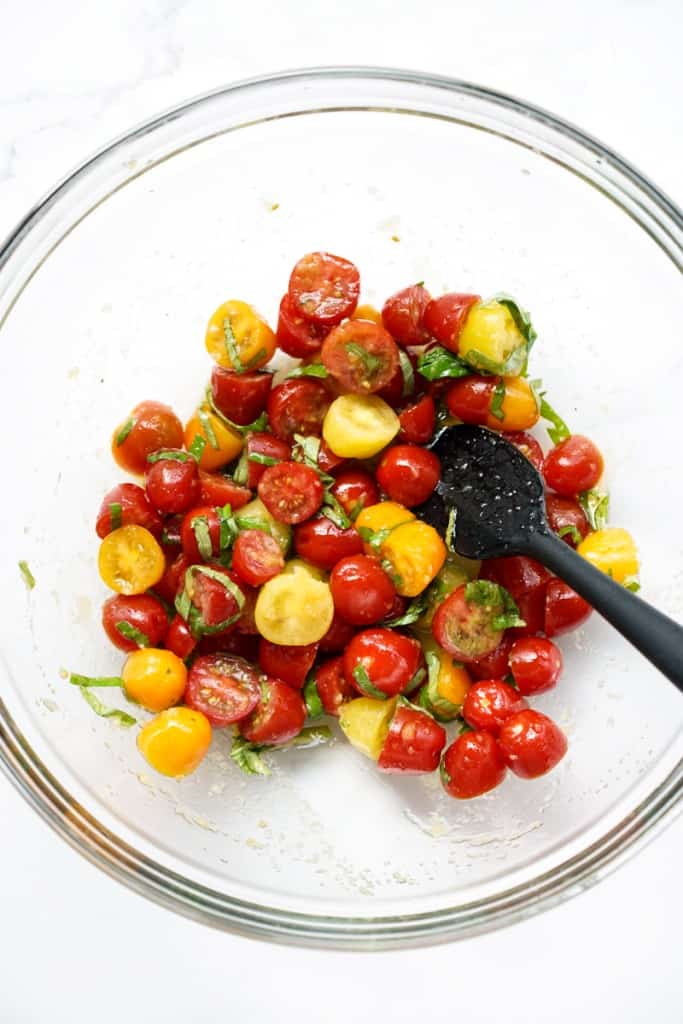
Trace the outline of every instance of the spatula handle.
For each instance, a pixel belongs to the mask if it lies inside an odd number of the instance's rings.
[[[578,554],[567,544],[549,532],[538,532],[531,536],[526,553],[532,556],[566,582],[590,604],[674,684],[683,692],[683,627],[596,568]]]

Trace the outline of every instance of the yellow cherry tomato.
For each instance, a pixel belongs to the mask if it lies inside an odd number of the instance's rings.
[[[165,570],[165,559],[162,549],[152,534],[146,529],[138,525],[127,525],[113,531],[102,540],[98,556],[98,567],[101,578],[106,585],[118,593],[126,595],[141,594],[159,582]]]
[[[265,583],[261,588],[256,602],[254,615],[256,626],[260,634],[272,643],[283,645],[305,645],[319,642],[330,627],[334,614],[334,606],[328,582],[316,578],[306,570],[299,568],[289,572],[284,572]]]
[[[492,300],[485,303],[478,303],[472,307],[468,314],[458,339],[458,355],[475,368],[495,373],[520,373],[526,358],[526,342],[508,308],[499,302]],[[511,358],[516,353],[517,359]]]
[[[324,439],[334,453],[340,457],[361,459],[371,457],[388,445],[400,430],[400,422],[394,410],[382,399],[375,395],[363,395],[350,394],[340,396],[333,401],[325,415],[322,431]]]
[[[440,666],[437,681],[437,689],[438,697],[456,706],[461,706],[471,685],[471,677],[465,668],[457,663],[448,653],[441,648],[437,648]]]
[[[486,425],[489,429],[509,431],[527,431],[538,422],[540,413],[538,400],[528,381],[521,377],[506,377],[502,379],[506,391],[500,408],[501,419],[489,412]]]
[[[380,311],[370,304],[363,304],[358,306],[350,319],[355,320],[363,320],[372,322],[382,326],[383,323]]]
[[[228,426],[206,406],[202,406],[188,422],[185,428],[185,445],[189,449],[197,435],[203,437],[206,443],[199,460],[199,468],[208,471],[214,471],[226,465],[237,457],[241,452],[244,441],[242,435]]]
[[[398,503],[390,501],[383,501],[362,509],[355,521],[355,525],[358,530],[362,527],[376,532],[381,530],[392,529],[397,526],[415,519],[415,515],[410,510]]]
[[[171,651],[153,648],[143,648],[129,653],[122,671],[122,678],[125,693],[130,699],[151,711],[161,711],[171,707],[179,702],[184,693],[187,677],[187,670],[182,660]]]
[[[435,578],[445,562],[447,550],[443,541],[435,529],[423,521],[416,519],[393,529],[387,539],[381,543],[380,553],[391,565],[397,591],[401,596],[414,597],[421,593]]]
[[[140,751],[152,768],[163,775],[179,778],[189,774],[196,769],[204,757],[210,745],[212,732],[209,720],[200,712],[182,706],[166,709],[146,724],[138,735],[137,744]]]
[[[577,551],[597,568],[609,575],[619,583],[635,582],[639,572],[639,563],[637,549],[633,537],[626,529],[606,527],[589,534],[578,546]]]
[[[286,575],[297,574],[302,574],[310,578],[318,580],[326,580],[326,575],[324,571],[308,562],[302,559],[296,558],[290,560],[286,563],[282,573]]]
[[[230,300],[218,307],[211,317],[207,328],[205,342],[207,350],[216,363],[225,368],[239,372],[258,369],[266,364],[273,356],[276,346],[275,335],[265,320],[247,303],[237,300]]]
[[[390,723],[396,707],[397,697],[386,701],[365,697],[361,697],[342,704],[340,711],[339,724],[346,737],[353,746],[366,756],[377,762],[389,730]]]

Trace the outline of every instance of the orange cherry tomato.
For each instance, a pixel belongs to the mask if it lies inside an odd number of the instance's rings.
[[[200,469],[210,472],[219,469],[235,459],[241,452],[244,440],[241,434],[227,425],[207,407],[202,406],[191,418],[185,426],[185,445],[189,449],[197,436],[203,437],[206,442],[199,460]]]
[[[187,670],[182,660],[170,651],[154,648],[142,648],[129,654],[122,671],[122,680],[127,697],[151,711],[162,711],[178,703],[183,695],[187,679]]]
[[[182,448],[183,442],[183,431],[181,422],[168,405],[153,401],[145,401],[135,407],[128,418],[121,423],[113,432],[111,445],[112,455],[119,466],[128,472],[139,475],[144,474],[147,468],[147,456],[163,448],[173,449]]]
[[[165,570],[165,557],[162,549],[152,534],[146,528],[136,525],[127,525],[111,532],[103,540],[100,546],[98,558],[99,573],[104,583],[118,593],[127,595],[142,594],[161,580]]]
[[[229,300],[218,307],[211,317],[207,327],[205,342],[207,350],[217,364],[227,369],[243,372],[259,369],[271,360],[276,347],[276,337],[266,321],[256,311],[253,307],[239,300]]]
[[[207,752],[211,741],[212,732],[210,723],[202,713],[186,707],[175,707],[163,711],[143,727],[137,739],[138,748],[150,765],[159,773],[170,777],[179,778],[189,774],[197,768]]]

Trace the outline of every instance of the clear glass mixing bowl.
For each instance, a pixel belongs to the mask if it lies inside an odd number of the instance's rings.
[[[510,291],[531,309],[539,333],[533,366],[566,419],[597,440],[606,455],[614,523],[627,525],[640,541],[644,596],[675,617],[682,614],[680,407],[681,215],[664,195],[605,147],[541,110],[466,83],[395,71],[337,69],[293,73],[232,86],[177,108],[116,141],[72,174],[26,217],[0,251],[0,332],[5,430],[1,547],[3,613],[0,618],[1,752],[5,770],[36,810],[86,857],[148,898],[212,924],[271,939],[359,949],[423,943],[489,929],[557,903],[593,883],[661,825],[681,797],[681,706],[679,694],[597,617],[563,644],[567,672],[557,691],[534,702],[560,720],[570,735],[570,754],[557,772],[532,784],[511,779],[486,799],[460,804],[443,795],[437,777],[403,780],[381,777],[347,745],[279,754],[272,779],[243,777],[227,757],[228,736],[217,734],[209,758],[195,775],[179,783],[154,777],[136,752],[133,734],[95,716],[59,672],[64,668],[90,674],[117,673],[121,662],[101,633],[94,519],[101,496],[120,476],[108,453],[109,432],[136,400],[157,397],[189,415],[211,370],[202,337],[209,312],[228,296],[251,300],[273,320],[290,266],[304,252],[322,247],[354,259],[363,274],[365,301],[375,302],[404,283],[425,278],[432,290]],[[38,585],[28,594],[16,565],[27,558]]]

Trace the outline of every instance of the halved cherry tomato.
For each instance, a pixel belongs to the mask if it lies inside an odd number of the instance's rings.
[[[249,717],[241,721],[238,727],[241,735],[251,742],[259,744],[283,744],[294,738],[302,730],[306,717],[306,708],[300,693],[278,679],[268,677],[261,681],[259,702]]]
[[[332,326],[352,314],[356,307],[360,291],[360,275],[358,269],[347,260],[326,252],[312,252],[301,258],[295,265],[289,279],[288,294],[296,310],[309,320],[319,325]]]
[[[510,715],[528,707],[527,702],[514,687],[500,679],[477,681],[468,692],[463,705],[462,712],[464,719],[473,729],[486,731],[496,735],[503,723]]]
[[[336,610],[343,619],[355,626],[367,626],[378,622],[391,613],[396,593],[395,586],[376,558],[372,558],[362,554],[357,554],[338,561],[330,575],[330,587]]]
[[[236,573],[219,566],[196,567],[191,574],[186,574],[185,589],[190,596],[191,606],[188,621],[191,632],[198,637],[205,633],[216,633],[222,631],[235,623],[240,615],[245,595]],[[175,606],[179,608],[179,600]]]
[[[511,630],[511,636],[531,636],[544,630],[545,590],[550,577],[549,572],[538,562],[524,556],[508,556],[502,558],[486,560],[483,565],[481,574],[483,578],[495,581],[508,590],[517,605],[521,617],[527,624],[523,627],[516,627]]]
[[[446,743],[447,738],[445,730],[425,711],[414,706],[403,700],[399,700],[389,726],[389,730],[377,762],[380,771],[391,773],[414,774],[432,772],[438,767],[441,753]]]
[[[267,468],[260,481],[257,489],[259,497],[268,510],[278,521],[290,524],[300,523],[314,515],[322,504],[324,493],[319,474],[309,466],[293,461],[288,461]]]
[[[104,583],[118,593],[128,595],[141,594],[157,584],[164,574],[165,560],[162,549],[152,534],[142,526],[128,525],[113,531],[102,540],[98,556],[98,566],[100,575]]]
[[[238,510],[252,500],[253,496],[249,488],[238,485],[231,479],[218,473],[210,473],[199,469],[200,495],[199,501],[201,505],[218,506],[230,505],[233,511]]]
[[[143,594],[128,596],[118,594],[109,598],[104,602],[102,610],[102,625],[113,645],[124,651],[132,651],[141,647],[159,647],[164,640],[169,627],[167,615],[161,602],[151,595]]]
[[[119,466],[130,473],[143,475],[147,467],[147,457],[154,452],[166,448],[181,448],[183,444],[183,430],[181,422],[175,414],[167,405],[153,401],[146,401],[137,405],[132,411],[129,417],[114,430],[111,445],[113,457]]]
[[[345,457],[335,454],[323,438],[320,444],[317,460],[317,463],[322,471],[329,474],[333,474],[348,461]]]
[[[282,645],[274,644],[262,637],[259,643],[258,661],[261,668],[266,674],[282,680],[286,684],[296,689],[302,688],[315,659],[318,648],[318,644],[300,645]]]
[[[403,442],[417,444],[425,444],[430,441],[435,430],[436,418],[436,409],[433,397],[429,394],[425,394],[403,406],[399,413],[400,430],[397,438]]]
[[[271,642],[278,644],[298,646],[319,642],[331,626],[334,614],[334,605],[328,584],[304,569],[295,572],[283,573],[264,584],[260,591],[256,602],[255,619],[259,633]]]
[[[239,373],[257,370],[269,362],[273,355],[276,347],[275,335],[267,323],[256,311],[253,307],[242,301],[236,300],[229,300],[217,308],[210,318],[207,328],[205,340],[206,349],[217,364],[222,367],[234,370]]]
[[[479,680],[501,679],[506,677],[509,672],[509,654],[514,640],[507,630],[500,643],[494,650],[483,656],[474,660],[468,664],[469,671]]]
[[[547,485],[559,494],[568,497],[572,497],[595,486],[601,477],[604,466],[602,455],[591,440],[581,435],[572,435],[553,448],[545,457],[543,472]]]
[[[330,570],[341,560],[353,555],[361,554],[363,550],[363,542],[357,530],[352,527],[343,529],[324,516],[318,516],[298,525],[294,533],[294,547],[300,557],[321,569]]]
[[[128,698],[151,711],[162,711],[178,703],[184,693],[187,677],[187,671],[183,661],[171,651],[153,648],[145,648],[130,652],[122,669],[123,690]]]
[[[500,378],[491,376],[487,377],[472,375],[455,381],[449,388],[446,394],[446,402],[449,412],[454,416],[466,423],[481,425],[486,425],[490,415],[490,409],[496,388]]]
[[[258,593],[258,589],[250,586],[244,583],[240,583],[240,589],[244,596],[244,604],[239,618],[235,624],[235,631],[251,637],[257,637],[259,633],[255,619],[255,610]],[[256,661],[256,655],[255,651],[244,655],[249,660]],[[235,647],[235,653],[243,653]]]
[[[381,501],[364,508],[358,515],[355,522],[357,530],[368,529],[374,532],[391,530],[400,525],[415,520],[415,514],[404,506],[392,501]],[[372,553],[371,546],[367,553]]]
[[[184,582],[186,571],[193,562],[182,553],[167,561],[164,572],[161,578],[154,586],[154,592],[169,605],[174,605],[175,599]]]
[[[259,677],[253,666],[243,659],[235,655],[218,653],[199,656],[190,668],[184,700],[189,707],[204,714],[214,727],[223,727],[246,718],[259,703],[261,692]]]
[[[317,691],[325,713],[338,718],[342,704],[353,699],[358,695],[355,687],[348,683],[344,674],[344,658],[340,656],[324,662],[317,667],[313,675]]]
[[[576,548],[590,531],[590,525],[582,508],[574,499],[563,497],[557,494],[547,493],[545,499],[547,517],[550,527],[556,533],[570,546]]]
[[[320,436],[322,429],[322,425],[331,402],[331,396],[329,390],[321,380],[310,378],[286,380],[272,389],[267,404],[267,412],[271,428],[274,434],[283,441],[292,442],[295,434]]]
[[[525,431],[511,431],[505,433],[505,439],[516,446],[525,456],[539,473],[542,472],[544,457],[543,451],[537,440],[530,434]]]
[[[400,425],[398,418],[389,405],[376,395],[344,394],[333,400],[325,416],[322,429],[324,439],[334,453],[345,458],[370,458],[391,442],[398,432]]]
[[[487,372],[517,374],[523,369],[528,351],[525,339],[509,308],[502,302],[493,299],[485,303],[479,303],[471,308],[463,325],[458,340],[458,354],[473,367]]]
[[[161,533],[163,526],[161,519],[150,503],[143,489],[134,483],[124,483],[116,486],[108,492],[103,499],[96,521],[96,533],[101,540],[119,526],[137,525],[142,526],[158,538]]]
[[[595,531],[585,538],[577,548],[578,554],[619,583],[629,583],[637,578],[639,571],[638,555],[634,539],[629,532],[621,528],[607,527]]]
[[[209,749],[212,734],[210,723],[204,715],[187,707],[174,707],[162,712],[144,726],[137,738],[137,744],[141,754],[156,771],[170,777],[179,778],[189,774],[196,769]]]
[[[360,697],[344,703],[340,711],[339,722],[342,731],[351,744],[364,755],[376,761],[378,760],[388,732],[391,719],[395,710],[397,698],[379,700],[366,697]]]
[[[447,293],[429,302],[424,311],[423,320],[423,325],[427,332],[435,338],[445,347],[453,352],[458,353],[458,340],[466,319],[472,307],[481,300],[480,296],[471,294],[457,293]]]
[[[256,529],[249,529],[240,533],[234,543],[232,553],[233,558],[232,565],[233,569],[244,582],[252,586],[260,586],[280,573],[284,568],[285,563],[282,551],[277,541],[264,531]]]
[[[187,659],[197,646],[198,641],[192,634],[186,622],[181,616],[176,614],[169,627],[165,639],[165,646],[167,650],[171,651],[184,661]]]
[[[183,519],[181,527],[181,540],[184,554],[190,563],[207,562],[220,554],[220,542],[221,524],[219,514],[216,508],[209,506],[201,506],[188,511]]]
[[[520,693],[526,696],[544,692],[555,686],[562,671],[563,661],[561,652],[552,641],[539,637],[528,637],[516,640],[511,649],[509,660],[510,670]]]
[[[382,456],[376,470],[377,481],[390,499],[409,507],[420,505],[426,501],[433,492],[441,473],[440,460],[433,452],[415,445],[401,444],[389,448]]]
[[[545,611],[544,632],[548,638],[558,636],[577,628],[587,620],[593,609],[587,602],[563,581],[558,579],[552,579],[548,584],[545,596]]]
[[[331,625],[320,641],[319,648],[321,652],[336,653],[345,650],[355,633],[355,628],[345,621],[335,612]]]
[[[429,339],[429,332],[425,327],[423,322],[426,309],[432,299],[429,293],[420,283],[403,288],[388,298],[384,304],[381,316],[385,328],[398,343],[405,346],[417,346],[424,345]]]
[[[484,425],[493,430],[517,433],[526,431],[537,423],[539,418],[539,406],[537,398],[529,382],[522,377],[482,377],[473,375],[455,381],[446,394],[446,403],[450,413],[467,423]],[[497,398],[499,388],[503,389],[498,403]]]
[[[503,631],[493,627],[494,618],[502,611],[502,607],[493,607],[468,600],[466,594],[466,583],[451,593],[436,611],[432,624],[432,632],[438,644],[459,660],[468,664],[495,650],[502,640]]]
[[[280,304],[276,335],[278,347],[291,356],[297,358],[306,358],[315,354],[319,351],[326,333],[328,329],[308,319],[299,312],[295,303],[287,292],[283,297]]]
[[[176,514],[185,512],[199,500],[200,490],[197,462],[193,457],[180,450],[164,450],[165,458],[158,458],[160,452],[151,457],[156,460],[147,466],[145,484],[147,495],[152,505],[159,511],[165,514]]]
[[[398,350],[393,338],[380,326],[369,321],[352,320],[335,327],[325,339],[321,352],[321,359],[328,372],[344,391],[364,395],[376,392],[387,386],[396,372],[400,370]]]
[[[347,469],[339,473],[334,484],[331,488],[331,493],[339,502],[349,517],[355,519],[363,509],[379,502],[379,491],[372,476],[363,470]]]
[[[375,628],[362,631],[353,638],[344,655],[344,671],[347,682],[356,686],[359,693],[381,699],[385,699],[410,690],[416,685],[416,678],[421,670],[423,678],[425,673],[422,663],[422,649],[418,641],[386,628]]]
[[[243,439],[241,434],[228,426],[206,406],[202,406],[189,420],[185,428],[185,446],[189,451],[198,435],[206,441],[199,460],[200,470],[213,471],[221,468],[238,457],[243,447]]]
[[[397,526],[381,544],[380,553],[391,565],[392,575],[397,591],[401,596],[414,597],[421,593],[432,581],[440,571],[446,559],[447,550],[441,538],[435,529],[421,520],[414,519],[407,523]]]
[[[213,404],[229,420],[240,425],[247,425],[256,420],[265,408],[272,382],[272,374],[261,371],[252,371],[241,373],[226,369],[218,365],[213,368],[211,376],[211,389]]]
[[[457,799],[470,799],[480,796],[501,784],[506,776],[506,763],[495,739],[489,732],[477,730],[460,734],[443,755],[440,770],[441,779],[443,787],[448,794]]]
[[[396,409],[408,401],[413,400],[417,391],[423,390],[423,379],[417,372],[418,358],[413,352],[403,351],[399,355],[399,361],[393,375],[386,385],[376,393],[393,408]]]
[[[498,746],[507,765],[518,776],[525,779],[536,778],[545,774],[555,767],[564,756],[567,749],[567,740],[561,729],[546,715],[531,709],[526,709],[512,715],[505,720],[498,735]]]
[[[245,446],[247,465],[247,484],[252,490],[256,488],[268,465],[273,465],[291,459],[291,445],[267,432],[256,432],[248,435]],[[265,462],[259,460],[265,459]]]

